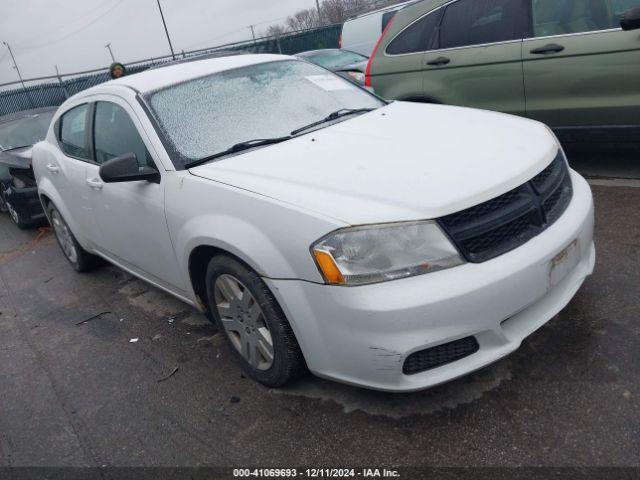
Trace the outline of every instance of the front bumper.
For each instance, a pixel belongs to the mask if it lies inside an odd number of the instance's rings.
[[[295,332],[310,370],[319,376],[350,384],[386,391],[415,391],[445,382],[483,367],[516,350],[524,339],[547,322],[565,307],[594,268],[595,248],[593,243],[594,209],[590,188],[582,177],[572,171],[574,195],[569,207],[556,223],[518,249],[481,264],[468,264],[444,271],[386,283],[350,288],[329,286],[294,280],[265,280],[280,303]],[[455,362],[414,375],[405,375],[402,370],[405,359],[412,353],[463,338],[474,335],[480,347],[476,353]],[[552,273],[551,263],[570,246],[574,246],[571,265],[558,277],[557,270]]]
[[[21,189],[17,189],[11,185],[5,192],[6,201],[9,202],[14,209],[19,215],[21,220],[27,223],[35,222],[44,219],[45,215],[38,195],[38,191],[37,187],[29,187]]]

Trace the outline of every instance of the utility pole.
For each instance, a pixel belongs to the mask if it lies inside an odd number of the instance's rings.
[[[29,94],[26,87],[23,79],[10,46],[8,43],[3,41],[3,44],[7,46],[8,49],[13,62],[14,67],[17,72],[19,78],[29,102],[32,107],[35,107],[30,95]]]
[[[105,48],[107,48],[109,52],[113,62],[114,64],[116,61],[111,48],[111,43],[109,43],[105,45]]]
[[[321,10],[319,0],[316,0],[316,4],[318,13],[318,18],[319,26],[323,25],[322,24]]]
[[[67,99],[69,98],[68,92],[65,86],[61,76],[59,72],[58,67],[59,66],[55,65],[56,75],[60,86],[64,94],[66,100]]]
[[[160,11],[161,16],[164,28],[167,38],[171,52],[172,58],[174,60],[176,59],[169,33],[167,27],[162,9],[160,2],[160,0],[157,0],[158,7]]]

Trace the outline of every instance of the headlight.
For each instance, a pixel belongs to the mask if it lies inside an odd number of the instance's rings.
[[[9,174],[11,178],[13,184],[16,189],[22,189],[28,187],[34,186],[36,185],[35,181],[33,177],[33,171],[31,170],[20,168],[15,168],[11,167],[13,168],[9,168]]]
[[[376,283],[419,275],[453,267],[464,263],[456,249],[434,221],[387,224],[343,229],[325,237],[311,247],[317,265],[327,284],[350,286]]]
[[[13,177],[12,178],[12,182],[15,187],[19,189],[22,189],[26,187],[26,183],[21,179],[15,176]]]

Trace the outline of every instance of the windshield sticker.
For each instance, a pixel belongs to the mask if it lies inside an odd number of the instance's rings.
[[[349,82],[340,78],[330,74],[324,75],[318,75],[306,76],[305,78],[311,82],[315,84],[326,91],[330,91],[347,90],[354,88]]]

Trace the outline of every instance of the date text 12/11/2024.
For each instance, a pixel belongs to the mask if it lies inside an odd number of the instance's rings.
[[[279,469],[234,469],[233,474],[234,478],[293,478],[297,477],[318,478],[400,478],[400,474],[397,470],[382,468],[343,469],[339,468],[309,468],[303,469],[289,468]]]

